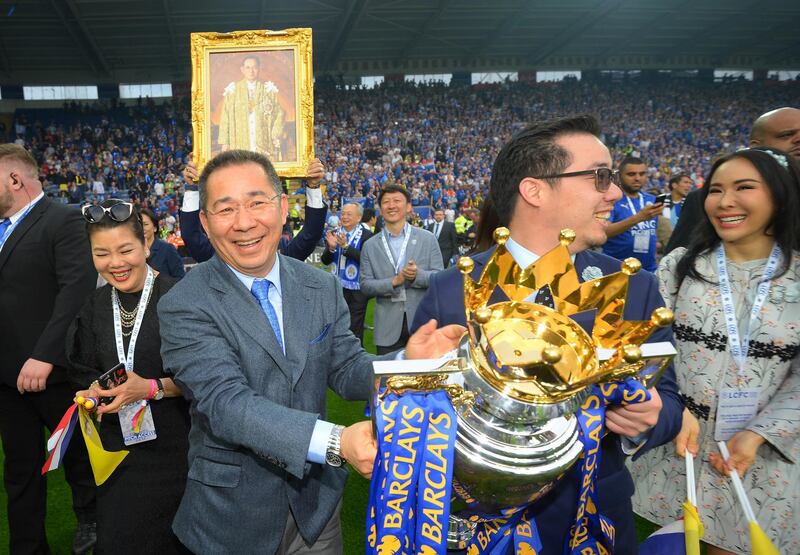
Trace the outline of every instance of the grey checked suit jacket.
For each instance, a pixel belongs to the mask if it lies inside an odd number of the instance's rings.
[[[374,341],[376,345],[389,346],[397,342],[400,337],[403,315],[407,315],[407,326],[410,327],[419,304],[427,290],[430,276],[443,269],[442,256],[435,236],[431,232],[410,225],[410,236],[403,265],[409,260],[414,260],[417,265],[417,275],[415,281],[406,288],[406,302],[392,302],[391,298],[394,290],[391,281],[396,274],[392,261],[386,254],[380,232],[367,240],[362,248],[361,261],[361,290],[367,297],[377,297],[374,316]]]
[[[279,545],[290,507],[305,541],[313,543],[331,517],[343,490],[348,471],[305,461],[316,419],[324,417],[327,386],[346,399],[368,399],[372,356],[365,353],[349,329],[349,314],[338,280],[332,275],[280,254],[285,356],[257,300],[217,256],[197,266],[160,301],[158,310],[161,326],[163,361],[191,403],[189,470],[186,490],[172,527],[179,539],[195,553],[274,553]]]

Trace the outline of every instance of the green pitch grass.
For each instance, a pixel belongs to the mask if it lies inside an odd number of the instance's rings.
[[[62,469],[49,473],[48,480],[47,532],[51,549],[55,555],[69,554],[72,538],[77,523],[72,511],[70,491],[65,481]],[[343,507],[341,516],[344,540],[344,554],[351,555],[364,553],[366,508],[368,500],[369,483],[355,472],[351,473],[344,495]],[[328,391],[328,420],[347,426],[364,418],[364,402],[345,402],[333,393]],[[6,553],[8,549],[8,535],[6,499],[4,488],[0,488],[0,553]],[[637,517],[637,531],[640,541],[652,532],[655,528],[651,523]],[[375,352],[371,329],[365,331],[365,345],[368,351]],[[371,326],[373,321],[373,301],[369,304],[366,318],[367,324]],[[0,450],[0,463],[3,459],[2,449]]]

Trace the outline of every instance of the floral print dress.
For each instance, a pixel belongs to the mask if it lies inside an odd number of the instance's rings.
[[[751,333],[747,364],[741,377],[730,353],[719,286],[687,277],[676,293],[676,266],[686,249],[680,248],[663,258],[657,273],[666,305],[675,311],[674,329],[678,353],[674,362],[679,386],[687,406],[700,421],[699,455],[695,460],[698,509],[705,528],[704,542],[738,553],[751,553],[748,525],[729,479],[718,474],[708,463],[708,454],[718,452],[714,436],[718,394],[723,387],[761,387],[758,412],[746,428],[763,436],[767,441],[759,448],[755,462],[742,479],[760,525],[782,553],[800,555],[800,253],[794,251],[789,271],[773,281],[759,319]],[[685,462],[675,454],[674,445],[670,443],[648,451],[630,465],[636,485],[633,501],[635,513],[664,526],[682,516],[681,504],[686,497]],[[766,260],[735,263],[728,260],[728,270],[740,333],[745,333],[757,287],[764,272]],[[698,273],[718,284],[716,251],[696,258]]]

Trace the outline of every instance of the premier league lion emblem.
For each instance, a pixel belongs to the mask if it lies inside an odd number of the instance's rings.
[[[401,545],[400,540],[396,537],[392,535],[387,535],[382,537],[380,543],[377,548],[378,555],[395,555],[400,552]]]

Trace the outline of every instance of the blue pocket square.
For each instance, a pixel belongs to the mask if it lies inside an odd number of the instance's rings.
[[[328,334],[330,330],[331,326],[331,324],[326,324],[319,335],[316,338],[309,342],[309,344],[315,344],[320,342],[323,341]]]

